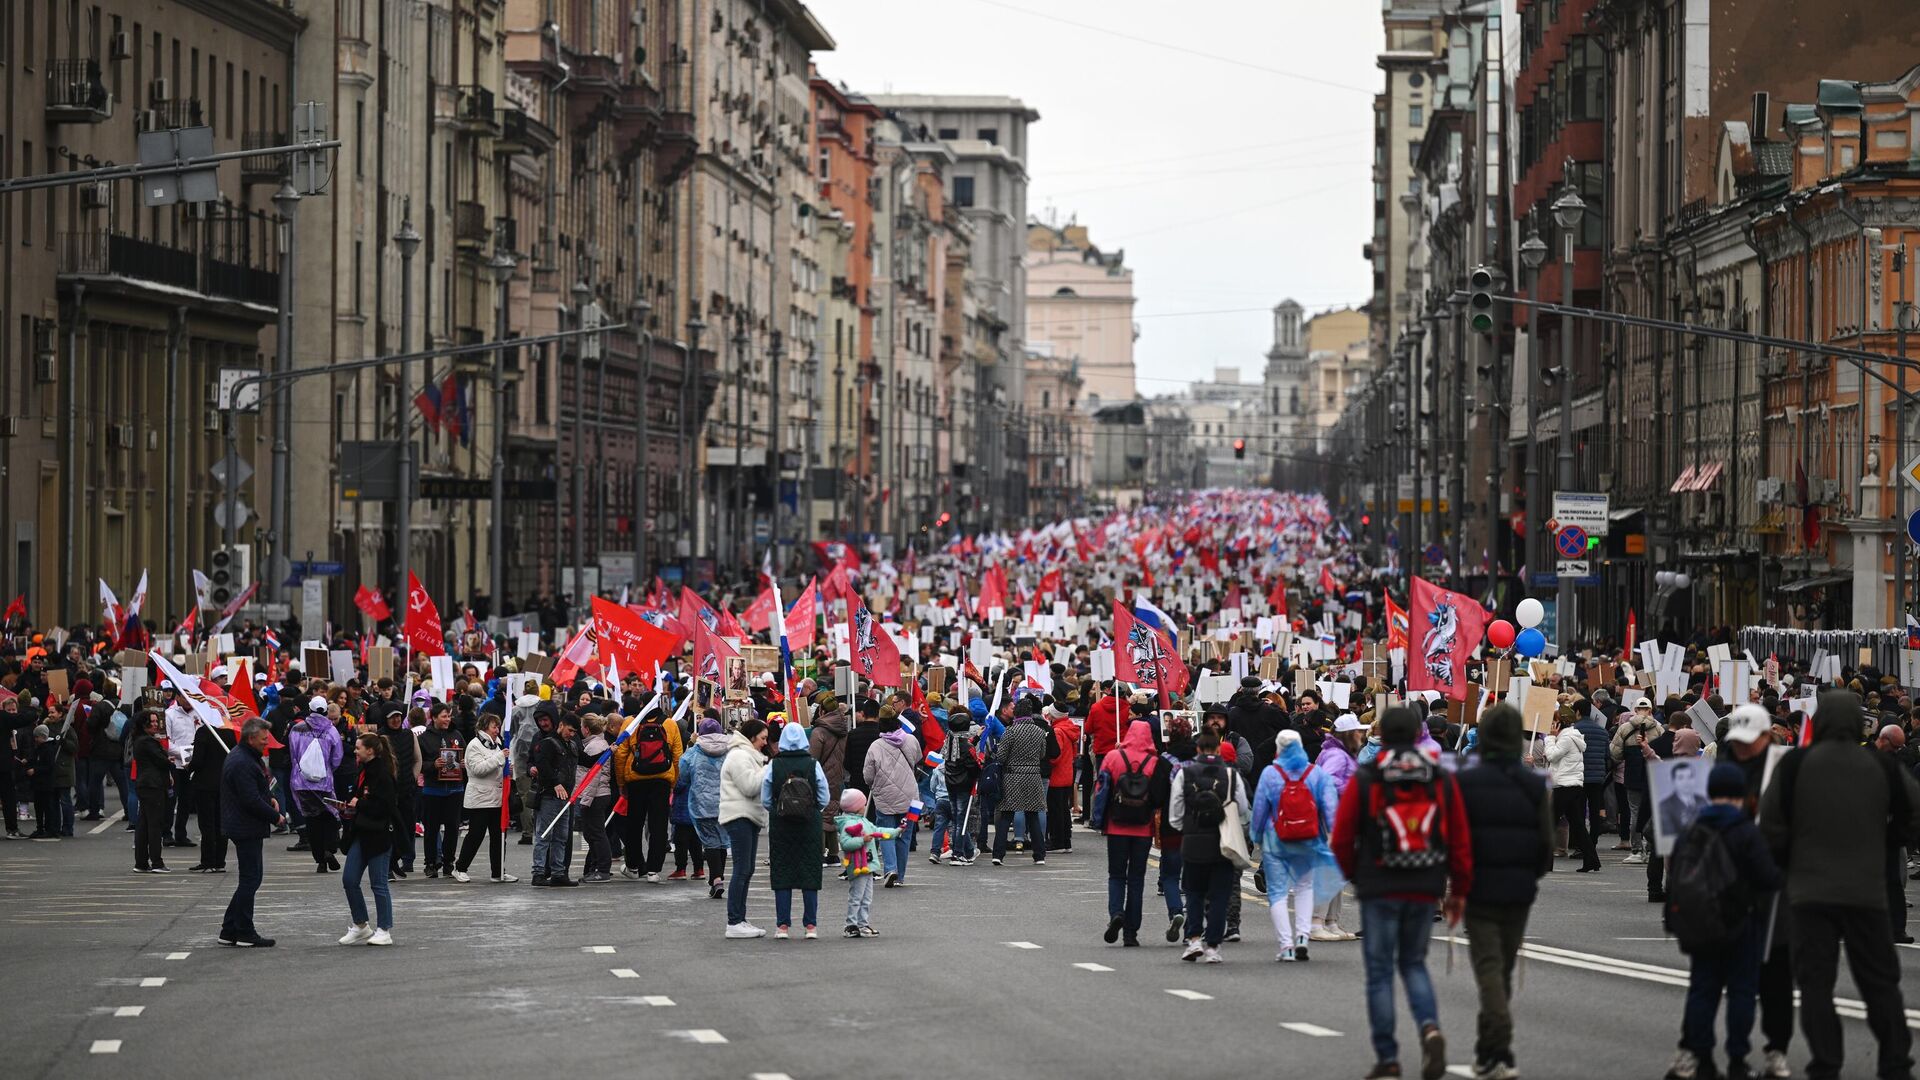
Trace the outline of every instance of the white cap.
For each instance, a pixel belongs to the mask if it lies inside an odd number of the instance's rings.
[[[325,713],[329,704],[328,700],[324,697],[316,695],[311,698],[309,702],[309,708],[311,713]]]
[[[1349,712],[1340,715],[1336,720],[1332,730],[1336,733],[1340,733],[1363,730],[1365,727],[1353,713]]]
[[[1771,730],[1771,721],[1763,708],[1752,703],[1736,707],[1730,714],[1725,738],[1730,742],[1751,743],[1769,734]]]
[[[230,679],[232,675],[232,671],[228,665],[223,664],[221,665],[216,665],[207,672],[207,677],[211,679]]]

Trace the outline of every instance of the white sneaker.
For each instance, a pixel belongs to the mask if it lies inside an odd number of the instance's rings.
[[[1180,959],[1184,961],[1191,962],[1198,960],[1206,951],[1201,939],[1189,939]]]
[[[1280,949],[1276,955],[1276,962],[1287,963],[1295,962],[1295,948],[1291,946],[1287,946]]]
[[[1339,931],[1331,926],[1322,925],[1313,927],[1308,936],[1308,940],[1318,942],[1329,942],[1346,940]]]
[[[1631,853],[1622,860],[1622,865],[1641,865],[1645,864],[1647,860],[1645,855],[1640,853]]]
[[[1785,1080],[1793,1075],[1785,1052],[1778,1050],[1769,1050],[1765,1052],[1764,1059],[1759,1075],[1770,1080]]]
[[[491,877],[489,880],[493,883],[499,884],[514,883],[519,880],[517,876],[504,873],[497,877]]]
[[[1202,955],[1201,962],[1208,964],[1218,964],[1224,962],[1222,957],[1217,948],[1209,946],[1204,948]]]
[[[650,872],[645,875],[645,880],[650,884],[662,884],[662,876],[657,872]]]
[[[727,926],[725,933],[726,939],[748,939],[764,937],[767,931],[746,922],[731,924]]]
[[[374,936],[374,931],[370,925],[366,924],[351,925],[347,933],[337,940],[340,945],[357,945],[365,943]]]
[[[367,943],[371,946],[390,946],[394,944],[390,930],[380,929],[373,933]]]
[[[790,933],[788,927],[776,927],[773,937],[777,940],[790,940]]]
[[[469,883],[471,879],[470,875],[463,871],[455,870],[452,875],[453,879],[460,883]]]
[[[817,940],[818,936],[817,929],[813,927],[807,927],[804,932],[804,939],[809,940]]]
[[[1359,935],[1340,926],[1337,922],[1328,924],[1328,928],[1338,936],[1338,940],[1347,941],[1359,940]]]
[[[1698,1061],[1695,1055],[1689,1050],[1681,1049],[1676,1054],[1668,1071],[1665,1075],[1667,1080],[1694,1080],[1698,1073]]]

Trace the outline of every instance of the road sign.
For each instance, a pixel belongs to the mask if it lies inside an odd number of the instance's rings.
[[[1906,529],[1909,541],[1920,547],[1920,510],[1916,510],[1908,517]]]
[[[230,504],[223,501],[214,505],[212,510],[215,523],[222,529],[228,528],[228,520],[231,515],[235,529],[244,525],[252,516],[253,511],[243,502],[237,499]]]
[[[1427,563],[1437,565],[1445,559],[1445,549],[1438,543],[1431,543],[1424,549],[1423,554]]]
[[[1577,525],[1567,525],[1560,528],[1555,534],[1555,543],[1556,551],[1562,559],[1579,559],[1586,553],[1588,545],[1588,533]]]
[[[1906,464],[1902,471],[1903,478],[1917,490],[1920,490],[1920,454],[1916,456]]]
[[[236,452],[230,452],[212,464],[208,469],[214,479],[223,489],[227,486],[229,473],[233,474],[232,485],[236,488],[245,484],[254,472],[252,466]]]
[[[336,561],[318,561],[305,560],[292,562],[292,572],[303,577],[320,576],[342,576],[345,571],[344,563]]]
[[[235,408],[243,412],[258,412],[260,405],[260,384],[252,381],[242,388],[239,384],[244,380],[258,378],[261,374],[260,369],[234,368],[221,368],[218,373],[216,393],[216,407],[222,411]]]
[[[1569,526],[1578,526],[1590,536],[1606,536],[1609,528],[1609,496],[1605,493],[1555,492],[1552,497],[1552,520],[1559,527],[1550,531],[1555,533]]]
[[[1590,561],[1585,559],[1574,560],[1562,559],[1557,562],[1557,575],[1561,578],[1584,578],[1590,576]]]
[[[1557,534],[1560,528],[1560,524],[1557,519],[1549,518],[1544,524],[1544,528],[1547,535],[1553,535]]]

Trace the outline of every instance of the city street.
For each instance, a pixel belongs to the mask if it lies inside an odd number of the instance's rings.
[[[1144,949],[1104,946],[1105,846],[1090,832],[1041,869],[1015,854],[1004,868],[913,866],[907,890],[879,890],[873,913],[881,938],[853,942],[838,937],[844,890],[822,891],[821,941],[722,940],[722,905],[693,884],[612,883],[562,891],[414,879],[395,884],[396,948],[339,947],[347,919],[337,875],[318,875],[278,837],[270,846],[258,924],[279,943],[272,951],[221,949],[213,940],[233,875],[132,875],[127,836],[118,824],[65,842],[0,844],[0,940],[12,1000],[4,1045],[10,1077],[138,1076],[155,1079],[263,1071],[282,1076],[363,1076],[400,1066],[420,1077],[515,1073],[588,1075],[616,1068],[659,1077],[892,1077],[939,1073],[1020,1077],[1360,1075],[1369,1063],[1358,943],[1315,944],[1310,964],[1276,965],[1264,905],[1247,888],[1244,940],[1216,967],[1182,964],[1161,937],[1164,910],[1149,889]],[[1518,1061],[1526,1077],[1658,1076],[1671,1055],[1685,985],[1684,961],[1656,927],[1639,867],[1621,867],[1612,852],[1598,877],[1557,873],[1544,882],[1516,995]],[[1457,1076],[1470,1058],[1476,998],[1464,948],[1436,940],[1430,962]],[[1870,1036],[1857,1018],[1846,1025],[1854,1076],[1869,1076]],[[748,915],[770,927],[771,894],[756,886]],[[525,875],[526,847],[508,846],[509,871]],[[1910,973],[1920,958],[1910,947],[1901,953]]]

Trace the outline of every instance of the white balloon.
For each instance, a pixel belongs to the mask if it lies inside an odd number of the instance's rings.
[[[1527,598],[1520,601],[1516,608],[1516,618],[1522,628],[1532,628],[1537,626],[1544,620],[1544,608],[1539,600],[1532,598]]]
[[[1656,572],[1655,577],[1656,585],[1663,588],[1670,586],[1673,582],[1673,572],[1663,570]]]
[[[1676,588],[1684,590],[1690,587],[1691,581],[1690,576],[1684,572],[1678,572],[1673,575],[1673,583]]]

